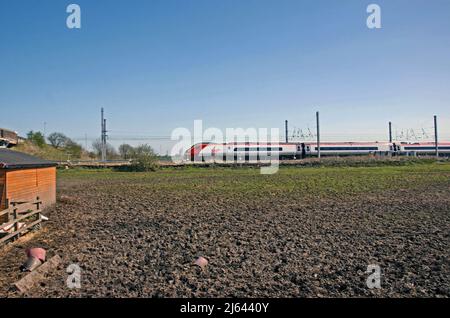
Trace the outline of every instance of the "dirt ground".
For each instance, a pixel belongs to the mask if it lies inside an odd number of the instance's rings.
[[[284,168],[275,176],[261,176],[256,169],[174,169],[145,174],[94,171],[80,172],[60,172],[58,179],[58,204],[44,214],[50,218],[42,230],[26,237],[0,250],[0,297],[311,297],[450,297],[450,164],[404,167],[338,168]],[[47,248],[49,256],[60,254],[64,263],[24,296],[11,289],[11,284],[23,276],[18,267],[25,261],[25,248],[37,246]],[[71,289],[66,286],[66,266],[77,263],[81,269],[81,289]],[[370,263],[381,267],[381,289],[369,289],[365,283],[369,275],[366,271]],[[192,264],[199,255],[205,257],[210,262],[204,271]]]

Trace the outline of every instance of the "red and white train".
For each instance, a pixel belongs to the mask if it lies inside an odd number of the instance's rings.
[[[300,159],[308,157],[318,156],[318,150],[317,143],[313,142],[291,143],[269,143],[238,142],[234,143],[201,143],[194,145],[185,152],[185,161],[200,162],[212,161],[219,162],[244,162],[259,161],[275,159],[285,160],[286,159]],[[431,155],[435,154],[436,148],[434,142],[392,142],[320,142],[320,156],[340,156],[382,154],[386,155],[390,154],[407,155]],[[442,142],[438,144],[439,155],[450,156],[450,142]]]

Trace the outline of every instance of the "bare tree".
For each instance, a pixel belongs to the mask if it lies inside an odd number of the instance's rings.
[[[117,158],[118,156],[118,154],[116,150],[111,144],[107,143],[106,146],[106,155],[108,159]],[[94,148],[94,153],[99,157],[101,156],[102,148],[102,143],[100,139],[96,139],[92,144],[93,150]]]
[[[68,144],[69,144],[71,140],[66,136],[64,134],[57,132],[53,132],[55,133],[50,134],[47,138],[51,145],[56,148],[60,148],[64,147]]]
[[[134,151],[134,149],[131,145],[127,144],[123,144],[118,147],[119,152],[120,156],[124,159],[130,159]]]

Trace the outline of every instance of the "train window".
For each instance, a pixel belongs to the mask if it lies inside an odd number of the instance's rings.
[[[435,146],[433,146],[411,147],[405,146],[404,149],[407,150],[434,150],[436,149]],[[439,146],[438,149],[441,150],[450,150],[450,147],[443,146]]]
[[[323,151],[377,151],[378,149],[378,147],[362,147],[357,146],[353,147],[320,147],[320,150]],[[315,147],[315,150],[317,150],[317,147]]]
[[[283,151],[283,148],[281,147],[256,147],[248,148],[250,147],[247,147],[243,148],[234,148],[235,153],[236,152],[251,151],[264,151],[268,152],[273,151]]]
[[[257,151],[268,151],[266,152],[275,151],[281,151],[284,149],[281,147],[261,147],[257,149],[259,150]]]

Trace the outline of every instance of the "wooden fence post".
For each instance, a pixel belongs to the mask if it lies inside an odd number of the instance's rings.
[[[36,199],[36,207],[39,212],[40,209],[40,203],[41,205],[40,199],[38,196]],[[41,214],[40,211],[37,215],[37,220],[41,220]],[[40,225],[38,225],[38,228],[40,228]]]
[[[6,209],[9,209],[10,207],[9,199],[7,197],[5,200],[6,205]],[[10,213],[7,213],[6,216],[6,220],[5,224],[6,223],[10,221]]]
[[[40,203],[41,205],[40,198],[38,197],[36,197],[36,203],[38,211],[40,208]]]
[[[14,220],[17,220],[18,216],[16,204],[15,202],[12,203],[13,207],[13,221],[15,221],[14,224],[14,232],[18,231],[19,229],[19,223],[16,221]],[[17,238],[21,235],[19,234],[18,233]]]

